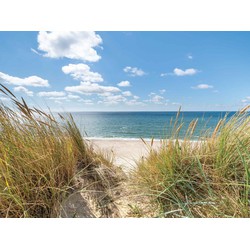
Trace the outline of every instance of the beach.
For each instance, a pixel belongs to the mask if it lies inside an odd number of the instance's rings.
[[[89,142],[93,147],[96,152],[100,151],[105,153],[109,153],[112,155],[115,165],[122,167],[125,172],[127,172],[132,169],[136,167],[136,162],[140,160],[143,157],[147,156],[149,152],[150,148],[151,141],[146,139],[145,143],[140,139],[113,139],[107,138],[109,139],[102,138],[104,139],[88,139]],[[155,149],[159,148],[161,145],[161,140],[154,140],[152,148]]]

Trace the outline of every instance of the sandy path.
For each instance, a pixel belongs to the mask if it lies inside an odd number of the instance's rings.
[[[114,163],[119,166],[123,167],[124,171],[128,171],[136,166],[135,162],[141,159],[141,157],[146,156],[148,153],[148,147],[144,144],[142,140],[130,140],[110,139],[106,139],[108,140],[102,139],[103,140],[97,139],[91,139],[90,142],[93,146],[96,151],[100,150],[103,152],[111,152],[113,155],[114,159]],[[154,141],[153,146],[154,149],[159,148],[162,142],[158,141]],[[150,141],[146,141],[147,144],[150,145]]]

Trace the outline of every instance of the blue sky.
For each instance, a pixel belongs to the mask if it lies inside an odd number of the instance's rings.
[[[250,103],[250,32],[109,32],[0,32],[0,82],[9,88],[18,97],[24,97],[27,102],[45,109],[47,106],[56,111],[132,111],[141,110],[158,111],[177,110],[181,104],[183,110],[189,111],[224,110],[228,111],[236,110]],[[4,96],[0,95],[1,101],[7,104],[9,102]]]

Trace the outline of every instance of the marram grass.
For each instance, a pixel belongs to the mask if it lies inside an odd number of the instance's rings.
[[[175,121],[171,121],[171,128],[172,136],[163,142],[161,149],[156,151],[149,147],[149,156],[142,160],[132,174],[131,181],[133,194],[149,197],[152,203],[152,209],[159,208],[158,217],[250,217],[249,205],[250,195],[250,118],[247,112],[248,106],[229,119],[225,118],[220,120],[212,133],[204,132],[198,142],[190,141],[199,121],[192,121],[187,130],[184,140],[177,139],[183,126],[183,122],[178,114]],[[112,200],[112,195],[107,194],[120,180],[119,174],[109,168],[101,169],[97,167],[109,163],[103,155],[95,155],[82,137],[71,116],[66,118],[61,116],[61,123],[57,122],[53,116],[35,108],[30,108],[23,99],[19,101],[8,89],[1,85],[0,91],[9,97],[13,104],[12,108],[0,103],[0,217],[56,217],[60,214],[59,210],[61,201],[74,189],[74,177],[83,171],[83,175],[88,179],[87,183],[95,188],[97,193],[101,193],[101,206],[103,210],[107,209],[103,205],[103,201]],[[145,217],[141,213],[139,217]]]
[[[149,196],[152,202],[159,205],[160,211],[158,216],[165,217],[250,217],[250,212],[249,208],[250,202],[250,116],[246,113],[248,106],[229,119],[224,118],[219,121],[213,133],[206,133],[201,136],[201,140],[193,143],[190,139],[198,121],[193,121],[189,127],[184,140],[179,140],[178,135],[181,124],[177,126],[178,116],[173,126],[172,137],[165,141],[159,151],[150,150],[149,155],[147,158],[138,163],[138,168],[134,171],[132,180],[133,184],[133,188],[137,188],[141,194]]]
[[[53,116],[35,108],[30,108],[23,99],[20,102],[8,89],[1,85],[0,91],[9,97],[13,103],[12,109],[0,103],[0,217],[46,217],[57,216],[57,211],[59,204],[72,186],[72,182],[76,169],[79,164],[86,165],[90,162],[91,155],[73,120],[61,117],[63,123],[58,123]]]

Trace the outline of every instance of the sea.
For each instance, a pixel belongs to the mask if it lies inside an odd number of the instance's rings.
[[[105,139],[138,139],[142,138],[146,140],[149,139],[166,139],[171,138],[173,126],[177,116],[177,112],[73,112],[72,115],[83,136],[88,138]],[[183,125],[179,133],[178,138],[183,139],[191,121],[198,119],[197,125],[195,131],[190,139],[194,140],[198,140],[204,136],[212,133],[219,120],[227,115],[227,119],[233,116],[236,112],[180,112],[177,124],[177,126],[183,123]]]

